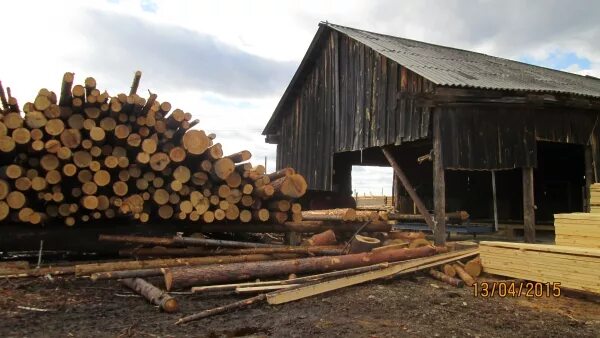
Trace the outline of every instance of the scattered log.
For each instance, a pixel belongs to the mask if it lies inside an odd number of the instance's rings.
[[[354,209],[346,208],[342,208],[340,209],[316,210],[306,211],[302,211],[302,219],[309,221],[354,221],[356,218],[356,212]]]
[[[443,273],[453,278],[456,276],[456,271],[452,265],[453,264],[446,264],[442,266],[442,269]]]
[[[181,318],[174,323],[177,325],[200,319],[223,313],[246,307],[266,299],[266,294],[261,294],[256,296],[243,300],[228,304],[224,306],[219,307],[207,310]]]
[[[318,281],[329,278],[341,277],[356,274],[382,269],[388,267],[389,264],[386,262],[362,267],[342,270],[296,278],[292,278],[281,280],[258,282],[239,283],[235,284],[213,285],[206,286],[192,287],[191,291],[194,293],[199,293],[217,291],[227,291],[234,290],[239,287],[265,286],[268,285],[282,285],[299,284]]]
[[[222,256],[198,257],[148,260],[120,261],[101,263],[92,263],[75,265],[75,272],[76,276],[88,276],[94,273],[129,270],[134,270],[183,266],[188,266],[242,262],[246,262],[266,260],[274,260],[274,255],[254,254],[252,255]],[[285,258],[296,257],[296,255],[279,254],[278,258]]]
[[[478,277],[481,275],[482,269],[481,259],[478,257],[469,261],[464,265],[464,269],[470,276],[474,277]]]
[[[120,282],[145,298],[151,303],[159,306],[164,312],[170,313],[177,312],[179,308],[177,301],[167,293],[164,291],[159,289],[153,285],[140,278],[129,278],[120,280]]]
[[[421,248],[392,250],[379,253],[365,253],[326,257],[317,257],[278,261],[264,262],[255,262],[243,264],[227,264],[216,267],[200,267],[166,268],[163,273],[167,290],[196,285],[220,283],[247,279],[258,278],[280,275],[329,271],[363,266],[385,262],[390,262],[428,256],[436,254],[436,248],[430,247]]]
[[[464,281],[467,286],[471,286],[475,284],[475,280],[458,264],[452,264],[452,265],[456,272],[459,277]]]
[[[356,234],[353,238],[350,243],[349,249],[349,253],[358,253],[369,252],[373,249],[382,245],[379,239],[360,235]]]
[[[450,276],[442,272],[434,270],[435,269],[431,269],[428,271],[429,275],[438,280],[444,282],[448,284],[456,287],[461,288],[464,286],[464,282],[461,280]]]
[[[259,243],[247,242],[233,241],[213,239],[204,238],[186,237],[181,237],[177,236],[173,238],[174,243],[183,245],[200,246],[216,246],[221,247],[244,248],[270,248],[283,246],[278,244],[271,244]]]
[[[312,246],[333,245],[337,243],[337,241],[336,236],[334,231],[330,230],[328,230],[314,235],[308,239],[302,244],[305,245]]]

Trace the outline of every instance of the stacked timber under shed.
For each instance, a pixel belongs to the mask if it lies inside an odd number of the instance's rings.
[[[600,294],[600,215],[597,209],[599,197],[600,184],[593,184],[590,189],[591,203],[591,213],[580,213],[554,214],[555,245],[490,242],[480,242],[480,251],[482,263],[485,272],[543,283],[558,283],[565,288],[592,293]]]
[[[143,223],[155,220],[184,220],[205,223],[225,221],[282,223],[288,220],[301,221],[301,206],[293,201],[306,192],[306,181],[290,167],[267,175],[263,166],[253,166],[248,162],[252,154],[246,150],[224,156],[221,144],[214,141],[216,135],[192,128],[200,121],[193,120],[191,114],[172,107],[168,101],[159,102],[153,93],[146,99],[136,93],[142,73],[136,72],[130,92],[112,96],[97,89],[95,78],[87,77],[82,85],[74,84],[74,73],[64,73],[60,95],[42,88],[33,101],[20,106],[8,87],[6,93],[0,84],[0,221],[12,221],[38,224],[57,221],[69,226],[94,220],[119,218],[134,219]]]

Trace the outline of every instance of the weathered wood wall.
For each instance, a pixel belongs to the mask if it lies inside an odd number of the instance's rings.
[[[583,145],[588,144],[598,114],[584,110],[551,108],[537,109],[512,105],[479,105],[469,106],[465,105],[437,108],[442,110],[442,129],[444,160],[444,167],[454,169],[481,170],[495,170],[537,166],[537,141],[545,141]]]
[[[277,148],[277,168],[292,166],[305,176],[310,190],[333,190],[333,153],[358,150],[390,144],[398,144],[428,137],[429,130],[429,109],[422,106],[417,94],[433,92],[434,87],[431,82],[380,55],[364,45],[334,31],[330,31],[326,36],[309,70],[303,77],[293,97],[284,108],[279,128],[279,142]]]

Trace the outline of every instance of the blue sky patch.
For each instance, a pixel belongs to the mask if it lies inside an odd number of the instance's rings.
[[[590,69],[591,65],[590,60],[584,57],[579,56],[573,52],[566,52],[556,51],[549,54],[543,59],[538,59],[528,55],[519,58],[519,61],[535,65],[559,70],[563,70],[574,64],[578,65],[580,69]]]
[[[153,0],[141,0],[140,4],[142,9],[147,12],[156,13],[158,6]]]

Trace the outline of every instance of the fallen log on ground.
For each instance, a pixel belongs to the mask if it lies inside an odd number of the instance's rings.
[[[342,254],[342,248],[338,246],[310,246],[306,247],[282,246],[283,247],[263,248],[243,248],[237,249],[233,248],[212,250],[208,250],[204,248],[195,247],[183,248],[169,248],[161,247],[124,249],[119,251],[120,256],[147,257],[165,257],[174,256],[178,257],[189,256],[231,255],[266,254],[272,254],[287,253],[311,255],[338,255]]]
[[[471,286],[476,283],[475,282],[475,281],[472,276],[471,276],[458,264],[454,264],[452,265],[456,272],[459,277],[464,281],[467,286]]]
[[[164,311],[170,313],[178,311],[178,304],[176,300],[164,291],[159,289],[153,285],[144,280],[140,278],[130,278],[121,280],[120,282],[144,297],[151,303],[157,305]]]
[[[429,275],[438,280],[448,284],[456,287],[461,288],[464,286],[464,282],[460,279],[454,278],[442,272],[432,269],[428,270]]]
[[[195,246],[215,246],[222,247],[241,248],[239,247],[248,248],[270,248],[283,246],[279,244],[270,244],[260,243],[246,242],[234,241],[215,239],[202,238],[188,237],[181,237],[177,236],[173,238],[174,243],[182,245]]]
[[[117,279],[140,278],[144,278],[158,276],[162,275],[161,268],[151,268],[147,269],[124,270],[120,271],[112,271],[92,273],[89,278],[93,281],[112,279]]]
[[[216,291],[227,291],[234,290],[238,287],[267,286],[265,285],[279,285],[298,284],[317,281],[329,278],[341,277],[344,276],[382,269],[388,267],[389,263],[382,263],[356,268],[341,270],[320,274],[282,280],[255,282],[239,283],[233,284],[211,285],[206,286],[192,287],[191,291],[194,293],[198,293]]]
[[[377,263],[398,261],[433,255],[436,253],[445,251],[445,248],[421,247],[422,248],[392,250],[375,253],[364,253],[336,256],[304,258],[289,260],[262,262],[253,262],[242,264],[226,264],[217,266],[181,267],[167,268],[163,269],[165,285],[168,290],[197,285],[202,285],[238,281],[256,278],[291,274],[319,272],[324,272],[376,264]]]
[[[64,275],[70,275],[75,273],[75,266],[58,266],[56,267],[47,267],[18,271],[14,271],[13,273],[9,274],[0,275],[0,278],[22,278],[37,277],[49,275],[53,276]]]
[[[271,304],[280,304],[304,298],[349,286],[355,285],[376,279],[396,277],[402,275],[413,272],[423,270],[446,263],[478,254],[476,249],[474,250],[466,250],[463,252],[450,252],[430,257],[424,257],[411,260],[391,263],[389,267],[383,269],[326,281],[312,284],[304,285],[288,290],[274,292],[267,294],[267,301]]]
[[[267,261],[279,258],[280,259],[294,257],[298,256],[291,254],[280,254],[276,256],[259,254],[251,255],[225,256],[194,257],[184,258],[144,260],[108,262],[104,263],[98,263],[80,264],[75,266],[75,276],[87,276],[94,273],[129,270],[157,268],[187,266],[230,263],[239,262]]]
[[[266,296],[265,294],[261,294],[256,296],[236,302],[232,303],[219,307],[207,310],[194,314],[181,318],[175,322],[176,325],[200,319],[227,312],[244,307],[246,307],[258,302],[265,300]]]

